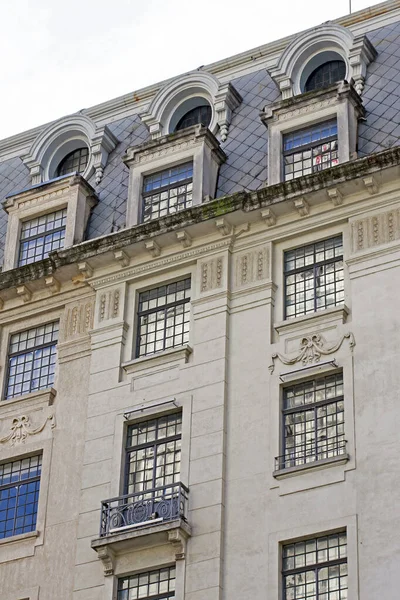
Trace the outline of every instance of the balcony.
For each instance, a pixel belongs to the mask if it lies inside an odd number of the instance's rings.
[[[187,520],[188,502],[188,495],[189,491],[185,485],[180,483],[151,489],[106,500],[101,503],[101,514],[99,538],[92,540],[92,548],[96,551],[103,562],[106,575],[111,575],[114,569],[113,565],[115,557],[120,553],[152,545],[171,543],[174,547],[177,560],[184,558],[186,541],[191,533]]]
[[[274,477],[277,477],[304,470],[314,467],[319,468],[332,464],[342,464],[348,461],[349,457],[346,450],[346,441],[340,436],[323,440],[313,441],[290,448],[286,448],[285,454],[275,457],[275,466]]]

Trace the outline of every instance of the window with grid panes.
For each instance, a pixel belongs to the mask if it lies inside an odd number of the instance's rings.
[[[89,159],[89,151],[87,147],[83,147],[69,153],[60,163],[57,169],[57,176],[61,176],[76,172],[80,174],[84,172],[87,166]]]
[[[343,373],[338,373],[307,381],[283,389],[283,455],[279,457],[277,468],[282,469],[306,464],[321,460],[339,456],[345,454],[344,410],[343,387]]]
[[[144,177],[143,182],[142,199],[143,203],[142,216],[142,221],[144,222],[171,214],[183,210],[192,206],[193,176],[193,162],[188,162]]]
[[[148,355],[188,343],[189,339],[190,305],[190,291],[191,281],[190,277],[176,282],[161,286],[139,294],[138,313],[138,331],[136,357]]]
[[[133,494],[157,489],[156,495],[162,498],[165,487],[180,482],[181,441],[182,419],[182,413],[174,413],[154,419],[135,424],[129,426],[128,430],[126,452],[126,465],[125,494]]]
[[[307,128],[288,133],[283,136],[283,148],[284,180],[288,181],[298,177],[327,169],[338,164],[338,139],[337,121],[335,119],[328,122],[316,124]]]
[[[59,322],[51,323],[13,334],[10,339],[8,358],[8,366],[6,386],[6,399],[51,387],[54,382],[56,359],[56,345],[58,340]]]
[[[21,226],[20,243],[18,266],[22,266],[31,263],[47,258],[50,252],[64,247],[65,233],[67,214],[67,209],[63,209],[53,213],[47,214],[28,221],[22,222]]]
[[[344,80],[346,73],[346,66],[343,60],[338,60],[334,61],[329,61],[316,68],[310,75],[307,80],[305,87],[305,92],[321,89],[329,86],[339,81]]]
[[[118,579],[118,583],[117,600],[172,600],[175,596],[175,566],[159,569],[124,577]]]
[[[5,538],[34,531],[36,527],[41,471],[42,457],[40,455],[0,464],[0,538]]]
[[[198,124],[208,127],[210,123],[212,115],[212,108],[208,105],[202,105],[194,108],[187,112],[179,121],[176,127],[176,131]]]
[[[293,318],[336,306],[344,304],[343,244],[341,235],[329,239],[288,251],[284,253],[285,314],[285,318]]]
[[[348,592],[347,547],[346,533],[342,532],[299,541],[283,545],[282,554],[283,600],[348,600]]]

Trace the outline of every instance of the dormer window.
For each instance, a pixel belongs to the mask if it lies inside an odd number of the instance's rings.
[[[22,266],[28,264],[47,258],[50,252],[64,247],[67,212],[67,208],[26,221],[21,224],[20,246],[18,266]]]
[[[89,151],[87,147],[81,147],[69,153],[63,158],[58,167],[56,173],[57,176],[63,176],[71,173],[76,172],[80,174],[84,173],[86,168],[89,161]]]
[[[346,78],[346,63],[342,60],[331,60],[326,62],[314,69],[314,70],[308,78],[306,82],[304,91],[307,92],[328,87],[333,84]]]
[[[338,164],[338,140],[337,121],[334,119],[327,122],[316,124],[310,127],[284,134],[283,139],[284,167],[284,180],[288,181],[301,176],[313,173],[329,168]]]
[[[187,163],[166,169],[144,177],[142,199],[143,197],[143,216],[142,221],[144,222],[178,212],[192,206],[193,176],[193,162],[187,162]]]
[[[200,124],[204,126],[204,127],[208,127],[211,121],[212,115],[212,111],[211,106],[207,105],[198,106],[194,108],[185,113],[176,126],[175,130],[181,130],[194,125]]]

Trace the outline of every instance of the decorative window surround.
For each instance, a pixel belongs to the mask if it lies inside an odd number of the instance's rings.
[[[297,129],[301,129],[310,125],[336,118],[338,130],[338,149],[339,165],[357,157],[356,152],[358,120],[364,117],[364,108],[360,97],[357,93],[352,83],[340,82],[328,88],[280,101],[265,107],[260,118],[268,130],[269,151],[268,156],[268,185],[273,185],[283,181],[283,135]]]
[[[31,146],[29,154],[24,161],[30,171],[33,185],[53,179],[61,162],[68,154],[77,149],[86,146],[89,150],[89,159],[85,170],[81,175],[87,180],[95,173],[96,184],[100,184],[109,154],[116,146],[119,141],[106,126],[98,127],[89,117],[80,114],[65,117],[51,124],[40,133]]]
[[[242,98],[231,83],[221,84],[215,76],[203,71],[195,71],[170,82],[158,92],[150,104],[146,112],[141,114],[141,119],[148,126],[152,140],[173,132],[180,118],[190,109],[195,107],[196,99],[205,100],[209,103],[212,109],[212,115],[209,129],[215,136],[219,130],[222,142],[226,140],[233,111],[240,105]]]
[[[217,140],[209,130],[199,125],[167,135],[133,148],[129,148],[123,162],[130,168],[130,177],[127,212],[127,228],[141,222],[142,194],[144,176],[148,175],[179,164],[193,160],[193,206],[201,204],[205,199],[213,198],[215,193],[219,167],[226,160],[226,156],[221,149]]]
[[[277,84],[282,94],[282,99],[287,99],[303,93],[306,80],[315,68],[330,60],[343,60],[347,67],[345,79],[349,81],[353,79],[356,92],[361,95],[363,90],[367,67],[375,58],[378,54],[366,36],[362,35],[355,36],[350,30],[337,24],[327,23],[312,30],[308,30],[297,36],[287,47],[277,59],[274,65],[270,68],[269,73]]]
[[[97,198],[94,189],[79,175],[61,177],[46,183],[36,185],[31,188],[9,195],[3,203],[3,207],[9,216],[5,247],[3,271],[15,268],[18,262],[21,222],[35,218],[47,213],[51,213],[67,207],[67,213],[64,248],[69,247],[83,241],[87,222],[90,212],[97,202]]]

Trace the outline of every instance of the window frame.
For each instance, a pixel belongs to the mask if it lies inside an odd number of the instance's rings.
[[[349,578],[349,548],[347,529],[343,529],[338,531],[322,534],[318,534],[314,536],[306,536],[290,541],[282,543],[280,547],[281,563],[281,574],[282,596],[282,600],[287,600],[287,589],[285,583],[285,577],[292,574],[315,572],[316,574],[316,586],[318,586],[318,573],[320,569],[337,566],[343,564],[347,564],[346,577]],[[317,541],[326,538],[327,540],[331,537],[344,535],[345,535],[346,541],[346,556],[343,558],[339,557],[330,561],[328,560],[322,563],[315,562],[311,565],[304,564],[303,566],[284,571],[283,563],[284,559],[284,548],[290,546],[300,543],[306,543],[312,541],[319,542]],[[320,596],[317,588],[316,591],[315,600],[319,600]],[[346,591],[349,591],[349,584],[347,583]],[[339,542],[338,548],[340,548],[340,544]],[[327,545],[329,545],[328,540]]]
[[[283,258],[282,262],[283,270],[283,319],[289,321],[299,318],[309,317],[330,309],[344,307],[345,303],[345,263],[344,258],[345,254],[344,237],[342,232],[319,240],[305,243],[304,244],[290,248],[283,249]],[[316,268],[325,267],[330,264],[333,264],[340,261],[343,263],[343,302],[323,307],[318,309],[316,305],[317,296],[316,291],[316,280],[318,276],[316,273]],[[309,312],[304,312],[298,315],[296,311],[292,316],[288,316],[287,311],[288,306],[287,297],[287,278],[292,275],[296,275],[311,269],[312,266],[313,272],[313,289],[314,293],[313,300],[314,310]],[[310,246],[314,246],[314,258],[316,252],[315,248],[319,243],[323,243],[341,237],[343,252],[341,256],[335,256],[331,259],[315,262],[307,266],[295,268],[290,271],[286,271],[286,255],[291,252],[304,249]],[[335,296],[336,294],[336,279],[335,281]],[[296,302],[293,306],[296,307]]]
[[[47,258],[49,253],[47,254],[43,251],[42,256],[36,260],[21,264],[22,247],[23,243],[43,238],[44,241],[49,235],[60,232],[64,232],[64,236],[60,239],[64,243],[57,248],[52,248],[53,251],[65,248],[65,243],[67,223],[67,215],[68,211],[66,206],[52,212],[48,212],[34,217],[33,218],[21,220],[20,225],[18,244],[17,261],[17,267],[33,264]],[[63,222],[62,226],[36,234],[30,237],[22,239],[22,236],[24,225],[42,217],[48,217],[54,215],[60,212],[63,213],[61,219]],[[45,246],[43,242],[43,250]]]
[[[143,596],[139,596],[144,600],[167,600],[172,598],[176,598],[176,593],[177,569],[175,564],[169,565],[157,568],[150,568],[145,571],[124,575],[119,575],[117,578],[115,587],[116,591],[116,600],[120,600],[123,596],[119,593],[125,591],[119,589],[120,581],[126,579],[130,580],[131,578],[149,576],[157,572],[161,574],[162,571],[168,570],[170,575],[172,570],[174,573],[174,577],[168,577],[168,582],[174,581],[174,588],[171,596],[171,591],[164,592]],[[133,588],[128,587],[128,592]],[[139,586],[135,589],[139,590]],[[160,583],[159,579],[158,583]]]
[[[144,174],[142,178],[141,197],[140,222],[141,224],[151,222],[182,211],[193,206],[194,165],[193,160],[191,160],[179,164],[168,166],[164,169],[159,170],[149,173]],[[155,190],[145,192],[146,180],[157,175],[161,175],[166,172],[181,167],[185,167],[191,165],[191,177],[187,177],[184,179],[167,185],[161,186]],[[157,194],[160,194],[168,192],[168,207],[166,215],[159,215],[145,220],[146,199]],[[184,206],[180,209],[178,202],[176,203],[177,211],[170,211],[170,191],[181,186],[185,186],[187,188],[191,184],[191,191],[186,189]],[[187,197],[190,193],[191,195],[190,205],[187,205]],[[150,203],[150,207],[151,209],[154,203]],[[160,207],[157,213],[161,212]],[[161,201],[160,199],[159,206]]]
[[[183,347],[189,343],[189,339],[191,327],[191,322],[192,314],[191,305],[193,294],[193,275],[190,273],[166,282],[161,282],[148,288],[142,289],[137,291],[137,298],[135,314],[136,326],[136,337],[134,347],[134,359],[141,359],[153,357],[159,355],[163,352]],[[170,305],[166,303],[162,308],[165,314],[169,307],[189,304],[189,314],[188,325],[189,323],[188,340],[181,344],[173,345],[167,348],[165,346],[166,336],[165,338],[166,323],[166,319],[164,319],[163,349],[149,353],[140,354],[140,346],[141,336],[140,332],[141,324],[141,316],[157,313],[157,307],[143,311],[140,310],[140,299],[142,294],[165,287],[169,285],[178,283],[182,281],[187,281],[190,280],[190,288],[183,288],[189,290],[189,297],[175,302]],[[186,322],[183,320],[182,325]],[[175,339],[175,331],[173,337]],[[183,331],[182,336],[185,336]]]
[[[90,163],[91,159],[91,155],[89,147],[85,144],[66,153],[61,159],[55,169],[54,177],[63,177],[76,172],[83,176],[87,169]],[[79,156],[78,163],[82,162],[81,161],[82,155],[82,151],[85,151],[85,157],[86,159],[83,170],[75,169],[62,172],[61,171],[63,168],[65,163],[75,154],[79,152]]]
[[[57,360],[57,345],[59,342],[60,323],[58,318],[53,320],[40,323],[35,326],[31,326],[22,330],[13,331],[9,333],[6,355],[6,367],[4,370],[5,374],[1,402],[15,401],[29,394],[43,392],[54,386],[57,374],[58,361]],[[19,394],[8,396],[9,381],[10,375],[10,356],[21,356],[37,350],[53,347],[54,345],[56,349],[55,352],[56,359],[54,365],[53,380],[52,385],[49,385],[33,390],[31,385],[33,377],[30,381],[29,391],[24,391]],[[55,343],[38,345],[31,348],[26,348],[24,352],[21,351],[10,353],[11,341],[13,336],[34,330],[47,325],[53,325],[58,324],[57,335],[57,339]],[[33,375],[33,364],[31,372]],[[52,333],[54,334],[54,329]]]
[[[286,445],[286,434],[285,415],[309,411],[314,410],[314,426],[313,430],[315,451],[310,456],[316,457],[318,454],[318,443],[316,435],[318,431],[316,410],[321,406],[326,406],[333,403],[343,402],[343,413],[345,413],[345,396],[344,392],[345,386],[343,369],[338,370],[330,371],[310,377],[305,377],[300,380],[295,380],[288,384],[282,386],[280,414],[280,456],[276,457],[275,472],[284,471],[290,469],[305,469],[320,465],[323,460],[339,461],[346,457],[346,441],[345,428],[346,422],[344,417],[343,424],[343,442],[342,453],[338,445],[335,449],[337,453],[329,457],[307,461],[308,456],[304,454],[304,461],[298,464],[285,465],[287,461],[292,461],[296,462],[296,458],[287,459],[286,454],[287,450]],[[341,374],[341,383],[343,391],[341,395],[319,401],[301,405],[297,407],[289,408],[285,408],[285,398],[286,390],[312,382],[315,383],[320,380],[325,380],[331,377],[336,377]],[[296,450],[296,445],[292,447]],[[329,454],[329,450],[324,451]],[[295,458],[297,453],[295,452]]]

